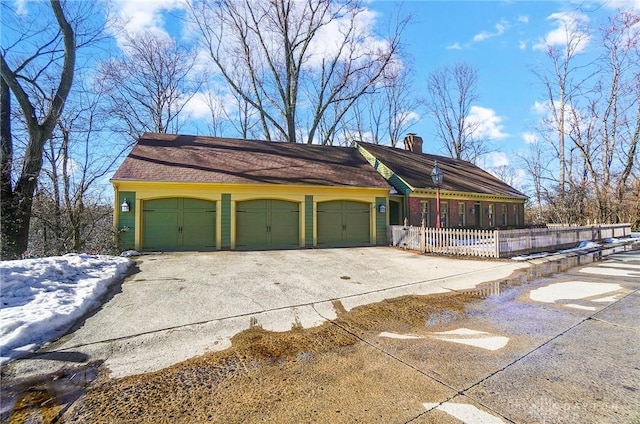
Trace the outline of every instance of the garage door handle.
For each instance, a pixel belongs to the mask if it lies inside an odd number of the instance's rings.
[[[180,225],[178,228],[178,233],[181,234],[182,234],[183,229]]]

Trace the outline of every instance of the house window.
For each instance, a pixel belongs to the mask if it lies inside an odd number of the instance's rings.
[[[518,205],[513,205],[513,210],[515,219],[514,220],[516,226],[520,225],[519,224],[519,210]]]
[[[429,207],[429,201],[421,201],[422,208],[421,209],[421,225],[424,227],[428,227],[430,226]]]
[[[494,213],[494,205],[492,204],[491,203],[488,207],[488,219],[489,227],[493,227],[494,225],[494,219],[493,221]]]
[[[447,203],[441,203],[441,211],[440,209],[441,217],[441,227],[449,227],[449,204]]]
[[[502,225],[507,227],[508,223],[507,205],[503,204],[502,207]]]
[[[466,205],[463,203],[458,203],[458,210],[459,218],[458,225],[463,227],[466,226],[466,216],[465,211]]]

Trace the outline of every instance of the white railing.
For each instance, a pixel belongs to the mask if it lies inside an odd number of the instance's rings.
[[[606,225],[576,227],[567,227],[555,226],[548,228],[540,228],[509,230],[480,230],[444,228],[440,229],[405,226],[390,226],[388,232],[391,245],[421,252],[442,253],[446,254],[496,258],[541,252],[549,250],[560,249],[576,246],[580,241],[601,241],[608,238],[615,238],[628,236],[631,232],[631,224],[612,224]]]

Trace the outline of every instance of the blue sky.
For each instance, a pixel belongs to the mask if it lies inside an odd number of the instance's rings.
[[[403,38],[414,61],[414,87],[417,92],[425,92],[427,75],[435,69],[460,62],[464,62],[478,69],[479,79],[477,106],[487,135],[493,135],[492,147],[495,152],[487,158],[486,167],[505,165],[517,166],[514,160],[516,153],[527,151],[527,141],[532,140],[536,123],[541,119],[540,104],[546,101],[544,89],[532,70],[545,61],[545,54],[540,48],[543,42],[559,45],[563,40],[562,22],[566,17],[586,19],[591,25],[599,25],[619,7],[640,9],[640,1],[594,2],[550,1],[409,1],[402,5],[403,10],[413,14],[414,20]],[[425,138],[425,151],[442,153],[434,143],[432,136],[434,129],[429,117],[423,116],[411,129]],[[385,14],[391,13],[397,2],[373,1],[370,7]],[[589,55],[595,45],[592,38],[591,45],[585,45],[584,54]]]
[[[413,92],[420,96],[426,95],[426,80],[429,73],[443,66],[464,62],[479,70],[478,102],[474,106],[475,117],[482,123],[483,136],[492,139],[491,147],[494,152],[480,165],[489,168],[505,165],[517,168],[516,155],[528,149],[527,142],[534,138],[535,125],[542,117],[539,106],[546,101],[544,89],[531,69],[546,58],[538,46],[544,42],[560,46],[563,40],[563,32],[558,30],[567,19],[583,19],[596,27],[618,8],[640,10],[640,0],[579,1],[523,1],[517,0],[495,1],[435,1],[429,0],[400,2],[381,0],[365,0],[364,5],[372,11],[371,25],[381,25],[374,29],[383,33],[387,19],[399,11],[411,14],[413,18],[402,38],[412,61],[413,71]],[[113,13],[122,20],[129,31],[158,31],[167,33],[179,42],[189,42],[181,18],[185,13],[185,0],[108,0]],[[435,139],[432,120],[421,111],[417,111],[417,119],[410,131],[422,136],[425,141],[424,152],[445,154],[440,145]],[[188,109],[192,117],[206,117],[209,113],[202,110],[205,103],[195,98]],[[595,52],[595,38],[583,47],[586,55]],[[28,0],[17,0],[16,5],[28,4]],[[183,132],[189,132],[188,125]]]

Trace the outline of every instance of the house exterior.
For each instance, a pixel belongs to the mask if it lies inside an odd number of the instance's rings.
[[[446,157],[422,153],[422,139],[414,134],[410,134],[404,139],[405,150],[385,146],[359,142],[356,147],[372,166],[394,187],[389,197],[389,225],[406,225],[435,227],[437,218],[437,188],[430,177],[436,161],[444,174],[443,182],[440,188],[441,227],[490,229],[522,226],[524,222],[524,206],[527,196],[470,162]]]
[[[383,177],[373,169],[355,148],[321,146],[181,135],[149,134],[143,135],[111,179],[115,192],[115,225],[119,232],[119,245],[122,250],[133,249],[141,251],[247,249],[267,249],[386,244],[387,217],[384,212],[391,187]]]
[[[356,143],[355,148],[296,144],[213,137],[146,133],[142,136],[111,179],[115,193],[115,225],[118,230],[118,243],[121,250],[155,251],[238,250],[383,245],[387,243],[387,226],[404,224],[433,226],[436,218],[436,189],[431,180],[430,174],[436,159],[446,175],[440,191],[442,226],[486,228],[523,225],[525,196],[469,162],[421,153],[421,138],[410,134],[405,140],[406,150],[365,143]]]

